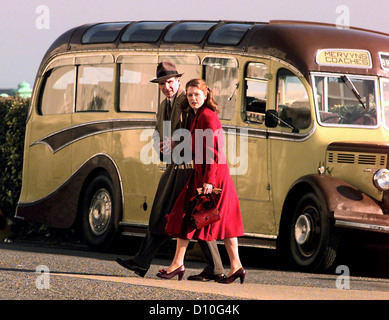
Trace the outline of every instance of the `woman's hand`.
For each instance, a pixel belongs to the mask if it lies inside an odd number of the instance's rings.
[[[205,194],[209,194],[211,193],[213,189],[213,185],[211,184],[204,183],[203,186],[203,193]]]

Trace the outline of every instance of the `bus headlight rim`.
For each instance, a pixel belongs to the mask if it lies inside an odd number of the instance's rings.
[[[376,188],[382,191],[386,191],[389,190],[389,170],[387,169],[381,169],[377,171],[376,171],[374,175],[373,176],[373,182]]]

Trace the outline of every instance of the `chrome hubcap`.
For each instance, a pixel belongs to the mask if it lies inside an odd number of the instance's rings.
[[[105,189],[102,188],[97,191],[92,199],[91,204],[89,210],[89,222],[91,230],[94,234],[98,236],[104,234],[108,227],[112,214],[112,201],[109,192]]]
[[[312,231],[312,224],[310,218],[306,215],[300,215],[296,221],[295,226],[295,239],[298,244],[301,245],[305,244],[309,239]]]

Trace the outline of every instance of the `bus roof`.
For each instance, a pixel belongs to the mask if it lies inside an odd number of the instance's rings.
[[[309,22],[275,20],[268,23],[241,21],[148,21],[126,22],[107,22],[83,25],[69,30],[59,37],[51,46],[43,59],[41,66],[46,65],[53,56],[67,52],[74,52],[86,50],[162,50],[194,50],[236,52],[243,55],[265,55],[286,61],[298,69],[307,78],[310,71],[355,73],[371,75],[378,75],[389,76],[383,65],[383,56],[387,58],[389,65],[389,35],[379,32],[355,28],[338,28],[334,25]],[[354,57],[361,58],[368,57],[369,61],[365,64],[351,63],[341,64],[346,60]],[[328,63],[322,59],[336,59],[335,63]]]

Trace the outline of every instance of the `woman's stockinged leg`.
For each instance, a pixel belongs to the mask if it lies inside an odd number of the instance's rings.
[[[227,276],[231,276],[233,274],[242,267],[242,266],[239,255],[238,246],[238,240],[235,236],[235,238],[228,238],[224,239],[224,243],[229,257],[230,263],[230,270]]]
[[[175,270],[181,266],[184,265],[184,260],[187,247],[189,243],[189,240],[177,238],[177,241],[175,255],[173,260],[171,264],[167,269],[167,273],[169,273]]]

